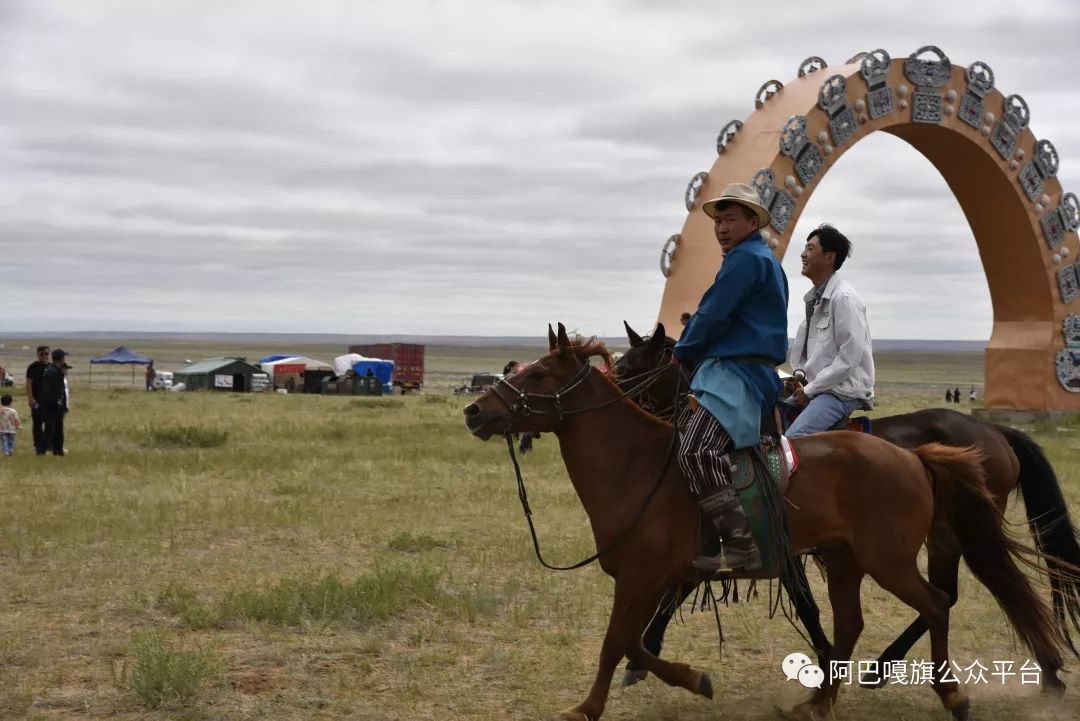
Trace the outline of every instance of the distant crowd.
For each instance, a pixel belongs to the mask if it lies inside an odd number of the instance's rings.
[[[945,397],[946,403],[950,403],[959,404],[961,397],[959,387],[952,389],[947,389]],[[976,401],[977,397],[976,387],[972,386],[969,392],[969,401],[973,403]]]
[[[48,346],[38,346],[36,350],[36,360],[29,365],[26,371],[25,389],[31,417],[33,441],[36,455],[43,456],[50,452],[55,456],[65,456],[64,439],[64,420],[70,408],[70,391],[67,375],[70,368],[66,361],[67,354],[61,349],[52,349]],[[0,436],[4,456],[10,456],[14,453],[17,433],[23,426],[18,411],[12,406],[13,400],[11,394],[4,394],[0,399]]]

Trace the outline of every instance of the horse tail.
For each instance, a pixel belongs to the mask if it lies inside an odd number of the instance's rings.
[[[1080,543],[1056,474],[1040,446],[1027,435],[1019,430],[998,426],[999,430],[1012,448],[1020,464],[1018,487],[1024,501],[1029,527],[1037,548],[1044,557],[1050,571],[1063,571],[1069,566],[1080,566]],[[1080,632],[1080,579],[1060,573],[1050,573],[1053,609],[1059,627],[1073,653],[1080,656],[1071,638],[1071,628]]]
[[[1003,528],[1003,517],[986,486],[982,465],[983,455],[976,447],[960,448],[931,443],[915,449],[934,482],[935,513],[941,513],[960,543],[963,555],[974,575],[993,595],[1020,639],[1030,648],[1046,674],[1056,680],[1056,673],[1063,665],[1063,652],[1067,644],[1047,604],[1033,589],[1028,578],[1018,567],[1018,563],[1048,574],[1031,556],[1038,554],[1006,534]]]

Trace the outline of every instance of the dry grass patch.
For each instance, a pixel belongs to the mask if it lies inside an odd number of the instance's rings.
[[[67,430],[68,457],[37,459],[24,443],[0,470],[0,718],[229,721],[390,720],[488,721],[544,718],[581,700],[591,683],[611,603],[612,583],[596,566],[558,575],[536,564],[503,444],[478,442],[463,429],[461,410],[471,398],[429,395],[371,398],[86,390],[76,380]],[[719,697],[712,703],[652,680],[629,689],[614,688],[604,719],[774,719],[772,705],[796,701],[803,692],[785,681],[778,666],[786,654],[806,647],[784,620],[770,620],[763,600],[719,609],[729,644],[719,657],[711,612],[690,614],[670,629],[663,654],[711,673]],[[590,525],[563,470],[556,438],[546,434],[521,461],[546,557],[555,562],[571,562],[594,552]],[[964,569],[950,639],[955,659],[1023,659],[992,599]],[[930,721],[943,717],[929,688],[887,688],[880,691],[844,690],[836,719],[889,718]],[[1043,704],[1031,689],[972,687],[973,714],[987,718],[1076,717],[1076,672],[1064,702]],[[915,615],[869,581],[864,586],[866,627],[855,658],[873,659]],[[1076,514],[1080,511],[1080,452],[1075,429],[1037,428]],[[510,358],[537,357],[517,350],[475,351],[442,362],[436,348],[428,369],[456,383],[474,369],[499,368]],[[882,394],[875,417],[938,404],[940,393]],[[143,647],[146,697],[162,700],[155,710],[130,688],[137,657],[132,640],[148,631],[161,641]],[[229,670],[202,676],[193,656],[205,648]],[[814,581],[827,629],[832,621],[823,584]],[[927,375],[914,364],[901,369],[905,383]],[[937,363],[932,375],[950,378],[954,367]],[[1010,507],[1009,520],[1022,521],[1022,502]],[[222,444],[182,429],[208,429]],[[199,676],[193,695],[175,691]],[[929,655],[925,640],[909,658]],[[125,662],[127,685],[116,686]],[[159,439],[149,429],[170,429]]]

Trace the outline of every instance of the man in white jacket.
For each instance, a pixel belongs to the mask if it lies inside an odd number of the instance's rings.
[[[791,438],[828,430],[845,419],[856,409],[870,410],[873,406],[875,374],[870,331],[865,306],[853,287],[841,278],[838,272],[851,252],[851,242],[833,226],[823,225],[810,233],[802,255],[802,274],[811,280],[814,287],[805,295],[806,319],[800,326],[792,346],[789,360],[793,370],[801,370],[806,374],[807,384],[798,388],[785,403],[804,408],[784,435]]]

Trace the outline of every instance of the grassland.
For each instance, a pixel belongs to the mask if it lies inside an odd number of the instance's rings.
[[[479,442],[464,431],[460,411],[466,399],[438,393],[473,371],[501,368],[508,358],[535,358],[541,349],[481,349],[429,348],[429,394],[377,399],[291,395],[170,394],[88,388],[75,379],[65,458],[34,458],[26,431],[13,458],[0,458],[0,718],[62,719],[539,719],[580,701],[592,680],[613,584],[596,566],[563,575],[542,570],[534,560],[502,444]],[[605,719],[772,719],[772,704],[792,704],[803,694],[779,672],[785,654],[806,648],[783,619],[769,620],[763,599],[720,609],[728,644],[719,657],[712,614],[690,613],[670,630],[665,655],[711,671],[718,697],[711,703],[651,680],[630,689],[613,689]],[[592,551],[588,522],[564,474],[554,438],[544,437],[523,465],[546,554],[555,561],[574,561]],[[878,358],[883,391],[878,415],[938,404],[945,386],[982,387],[980,358],[889,353]],[[952,654],[957,661],[1025,660],[989,594],[965,572],[952,625]],[[1014,679],[969,687],[978,718],[1080,718],[1077,690],[1052,703]],[[930,688],[892,686],[880,691],[844,690],[836,718],[942,719]],[[912,619],[912,613],[868,581],[863,592],[867,625],[855,657],[870,660]],[[1032,430],[1054,462],[1073,510],[1080,508],[1080,443],[1074,426],[1046,424]],[[138,350],[164,359],[231,353],[256,357],[275,350],[163,346]],[[325,358],[340,349],[302,348],[302,352]],[[925,640],[908,657],[916,660],[930,655]],[[100,353],[118,342],[80,350]],[[1064,680],[1080,686],[1074,670]],[[1020,503],[1009,514],[1022,520]]]

